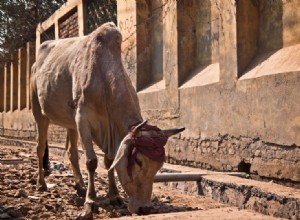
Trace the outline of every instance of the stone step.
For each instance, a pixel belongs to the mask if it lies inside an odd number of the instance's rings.
[[[197,173],[201,176],[197,183],[185,182],[181,182],[165,183],[172,187],[191,193],[192,192],[209,197],[217,201],[235,206],[241,209],[250,209],[263,214],[276,217],[295,219],[300,219],[300,190],[290,187],[280,185],[270,182],[264,182],[228,175],[218,172],[204,170],[193,168],[185,167],[177,165],[165,164],[164,166],[165,172],[170,172],[174,173],[178,172],[191,173]]]

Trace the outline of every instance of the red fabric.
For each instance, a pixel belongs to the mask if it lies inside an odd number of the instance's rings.
[[[131,179],[132,179],[132,168],[135,162],[136,157],[138,152],[142,153],[143,154],[151,159],[155,161],[162,162],[166,161],[165,160],[165,151],[164,147],[168,139],[168,137],[137,137],[133,136],[132,138],[133,148],[131,152],[128,156],[128,165],[127,167],[128,173]],[[140,128],[141,131],[147,131],[154,130],[158,131],[162,130],[155,126],[147,125],[147,124]]]

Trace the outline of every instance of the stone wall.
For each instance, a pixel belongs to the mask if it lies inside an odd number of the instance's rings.
[[[242,0],[236,2],[227,0],[183,1],[167,0],[163,1],[130,0],[118,2],[118,25],[123,35],[122,53],[125,67],[138,93],[143,116],[163,128],[178,126],[186,126],[186,131],[169,141],[167,145],[168,162],[223,171],[244,171],[266,177],[292,181],[300,181],[300,160],[299,156],[300,142],[300,96],[299,92],[300,78],[300,68],[299,57],[300,40],[299,35],[300,13],[295,11],[300,4],[297,0],[255,1]],[[162,78],[155,80],[155,70],[162,64]],[[157,45],[161,45],[163,56],[155,54]]]
[[[70,12],[62,18],[60,19],[59,24],[59,38],[64,38],[75,37],[79,36],[78,19],[78,14],[76,9]]]
[[[201,1],[167,0],[128,0],[117,2],[118,26],[123,35],[122,54],[124,65],[138,94],[143,117],[150,119],[150,124],[156,124],[163,128],[185,126],[187,130],[169,141],[166,147],[168,162],[223,171],[244,171],[264,177],[300,182],[300,160],[299,156],[300,142],[300,95],[299,91],[300,81],[300,27],[299,1],[295,0],[254,1],[246,0],[233,1],[229,0],[205,0]],[[85,12],[83,0],[71,0],[37,28],[37,48],[41,42],[40,33],[54,27],[55,39],[59,38],[59,24],[71,10],[78,10],[78,36],[84,35]],[[10,102],[14,94],[7,92],[2,106],[2,134],[11,131],[30,130],[24,118],[16,117],[20,114]],[[64,142],[65,131],[57,127],[51,127],[49,136],[55,142]],[[8,65],[4,72],[4,80],[12,82],[10,71],[16,71]],[[11,91],[15,84],[7,84],[4,91]],[[7,113],[12,105],[14,114]],[[26,120],[32,121],[29,115]]]
[[[300,148],[295,145],[289,146],[266,142],[260,139],[260,137],[244,137],[240,136],[236,137],[227,135],[220,135],[214,138],[176,138],[169,142],[167,149],[167,161],[171,163],[221,171],[236,171],[254,174],[264,177],[272,177],[276,176],[279,179],[288,179],[294,181],[299,181],[300,175],[299,165],[300,157]]]

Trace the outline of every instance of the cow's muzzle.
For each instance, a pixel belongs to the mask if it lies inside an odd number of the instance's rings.
[[[143,206],[145,207],[140,207],[137,214],[140,215],[146,215],[150,214],[152,207],[150,206]]]

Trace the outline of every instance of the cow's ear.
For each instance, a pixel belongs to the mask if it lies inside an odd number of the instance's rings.
[[[112,170],[120,161],[123,157],[126,157],[126,159],[128,155],[131,151],[133,146],[131,142],[131,134],[130,134],[126,136],[121,143],[116,155],[113,162],[108,171]]]

